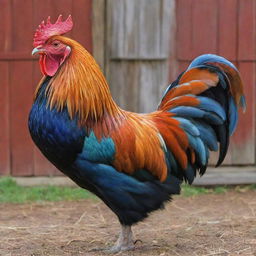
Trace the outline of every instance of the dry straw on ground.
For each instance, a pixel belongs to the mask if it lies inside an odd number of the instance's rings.
[[[216,255],[220,256],[233,255],[256,255],[256,191],[250,191],[240,192],[231,191],[220,195],[202,195],[188,198],[176,197],[173,202],[167,205],[165,210],[154,213],[145,221],[134,227],[135,235],[138,240],[136,250],[117,254],[118,255],[145,255],[149,256],[153,255],[168,256],[166,255],[191,256],[201,255],[208,256]],[[119,226],[115,217],[100,201],[90,200],[83,200],[76,202],[67,202],[15,205],[0,205],[0,255],[9,256],[48,256],[63,255],[77,256],[82,255],[95,256],[106,254],[97,252],[89,252],[93,248],[110,246],[115,241]]]

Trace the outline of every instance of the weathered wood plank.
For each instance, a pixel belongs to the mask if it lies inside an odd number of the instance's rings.
[[[11,42],[12,46],[11,50],[19,52],[19,51],[23,51],[23,52],[27,50],[30,51],[31,49],[31,37],[33,33],[33,10],[32,1],[30,0],[18,1],[20,0],[13,0],[12,3],[12,28],[11,28],[13,35],[12,33],[12,38]]]
[[[138,111],[139,90],[138,85],[140,73],[139,64],[138,62],[130,61],[112,61],[108,64],[109,72],[108,79],[111,86],[111,91],[114,99],[120,106],[126,110],[133,111]]]
[[[10,127],[9,114],[9,67],[8,63],[2,62],[0,62],[0,75],[1,79],[0,88],[0,121],[1,125],[0,134],[0,175],[5,175],[10,174],[10,136],[9,131]]]
[[[192,40],[188,42],[192,44],[192,48],[193,58],[199,55],[206,53],[217,53],[217,44],[218,22],[218,1],[212,1],[198,0],[193,2],[192,9],[192,24],[193,28],[192,35]]]
[[[75,41],[76,40],[82,44],[91,54],[93,49],[92,42],[92,17],[91,19],[92,13],[92,0],[73,0],[72,3],[72,16],[75,24],[72,30],[72,37]],[[71,10],[69,10],[69,14],[71,14]],[[64,8],[67,9],[67,7]]]
[[[185,71],[188,67],[191,61],[179,61],[178,66],[179,64],[178,70],[178,74],[180,74],[180,73]]]
[[[176,0],[177,24],[177,59],[180,60],[189,60],[193,57],[192,54],[192,45],[191,45],[193,29],[192,31],[192,8],[193,0],[178,0],[177,2]]]
[[[162,95],[168,84],[167,83],[168,72],[167,68],[168,68],[166,61],[159,61],[147,62],[143,61],[145,62],[139,63],[140,74],[139,79],[137,82],[137,86],[139,89],[139,102],[138,111],[140,112],[147,113],[156,110],[159,103]]]
[[[238,40],[238,60],[256,60],[256,1],[254,0],[239,0],[239,13]]]
[[[12,39],[12,31],[11,26],[12,22],[11,17],[12,17],[11,12],[11,2],[8,0],[4,0],[0,1],[0,13],[1,21],[0,32],[1,36],[0,45],[0,51],[1,53],[9,51],[11,49]]]
[[[174,7],[173,0],[164,0],[154,1],[150,0],[128,1],[107,0],[107,28],[106,73],[111,89],[114,98],[121,107],[130,111],[143,112],[148,112],[156,109],[163,92],[167,86],[168,82],[168,65],[170,24],[170,10],[174,11]],[[109,55],[108,49],[111,50]]]
[[[218,169],[211,168],[207,169],[206,173],[201,177],[197,177],[194,182],[193,185],[200,186],[206,186],[213,185],[211,186],[220,185],[241,185],[252,184],[256,183],[256,171],[255,167],[224,167],[220,168],[216,168]]]
[[[117,0],[108,0],[108,15],[111,20],[111,59],[161,59],[168,58],[168,45],[169,33],[164,32],[169,29],[170,23],[170,15],[167,15],[171,2],[170,0],[161,0],[157,1],[153,0],[125,0],[121,1]]]
[[[55,168],[42,154],[37,147],[34,147],[34,173],[32,173],[36,176],[44,176],[59,175],[61,174],[60,171]]]
[[[177,25],[178,23],[177,32],[177,51],[179,60],[191,60],[195,57],[201,54],[206,53],[217,53],[217,48],[218,16],[218,1],[211,1],[199,0],[195,1],[191,0],[178,0],[177,3]]]
[[[24,61],[14,61],[9,70],[9,75],[10,79],[9,83],[10,89],[10,129],[11,151],[11,157],[12,175],[16,176],[29,175],[33,175],[33,145],[28,131],[27,124],[28,114],[30,110],[32,103],[33,88],[32,87],[32,63]]]
[[[93,55],[99,65],[103,71],[104,73],[105,65],[105,60],[106,40],[105,36],[106,24],[106,11],[105,7],[106,3],[105,0],[95,0],[93,1],[92,12],[92,31],[93,51]]]
[[[48,0],[40,1],[42,0],[34,0],[33,3],[33,16],[34,14],[33,22],[33,26],[35,30],[42,20],[46,20],[49,15],[51,18],[51,22],[55,22],[60,14],[62,14],[64,19],[65,18],[70,14],[72,14],[72,5],[73,1],[71,0],[60,0],[56,1]],[[75,25],[73,30],[65,35],[69,36],[72,35],[73,31],[74,30],[76,25]],[[22,3],[23,2],[18,0],[18,1]]]
[[[239,121],[238,125],[237,130],[232,138],[233,142],[231,151],[232,159],[232,164],[255,164],[255,120],[256,110],[255,106],[256,98],[255,100],[256,94],[255,88],[256,76],[255,72],[256,68],[256,62],[240,62],[238,66],[245,86],[244,87],[247,104],[246,114],[240,111],[239,116]]]
[[[177,5],[175,0],[171,0],[170,3],[169,15],[171,17],[170,21],[169,34],[170,34],[168,44],[169,42],[169,56],[168,61],[169,77],[168,82],[169,84],[177,78],[178,74],[178,63],[176,50],[177,48],[177,35],[176,31],[177,25],[176,21],[177,17],[176,12],[176,7]],[[168,31],[167,28],[166,31]]]
[[[234,61],[236,61],[237,57],[237,50],[238,44],[237,40],[238,14],[237,10],[238,6],[238,0],[220,0],[219,3],[219,15],[218,28],[219,30],[218,35],[219,33],[218,42],[218,54],[223,56],[228,59]]]
[[[110,70],[111,76],[109,77],[109,81],[111,85],[111,90],[114,98],[121,107],[127,110],[133,111],[144,112],[148,112],[156,110],[157,106],[164,91],[168,84],[167,81],[168,75],[167,62],[161,61],[112,61],[110,64]]]

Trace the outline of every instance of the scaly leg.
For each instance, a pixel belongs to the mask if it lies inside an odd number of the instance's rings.
[[[127,226],[123,225],[121,227],[121,231],[118,239],[115,244],[112,248],[110,248],[109,252],[114,253],[116,253],[120,251],[124,251],[131,250],[135,248],[133,238],[133,234],[131,228],[131,226]]]

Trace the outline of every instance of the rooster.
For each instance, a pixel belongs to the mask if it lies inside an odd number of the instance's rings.
[[[166,90],[156,111],[148,114],[141,114],[129,112],[122,109],[114,102],[105,78],[92,56],[77,42],[63,35],[72,29],[73,25],[71,15],[64,22],[61,15],[53,25],[49,19],[41,23],[35,33],[33,54],[40,54],[40,66],[43,76],[36,90],[34,102],[29,117],[29,131],[34,142],[48,160],[81,187],[90,191],[99,197],[117,216],[121,225],[120,235],[111,252],[134,249],[134,244],[131,226],[147,217],[150,212],[162,208],[166,202],[171,200],[172,195],[180,193],[181,182],[185,181],[192,184],[197,172],[202,176],[206,170],[210,151],[219,151],[218,167],[224,159],[229,145],[229,138],[236,128],[239,105],[245,109],[245,98],[243,94],[243,87],[238,70],[232,63],[220,56],[208,54],[197,57],[189,66]]]

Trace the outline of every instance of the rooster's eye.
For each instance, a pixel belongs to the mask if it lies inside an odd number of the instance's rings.
[[[60,44],[56,42],[54,43],[53,44],[54,47],[58,47],[59,45]]]

